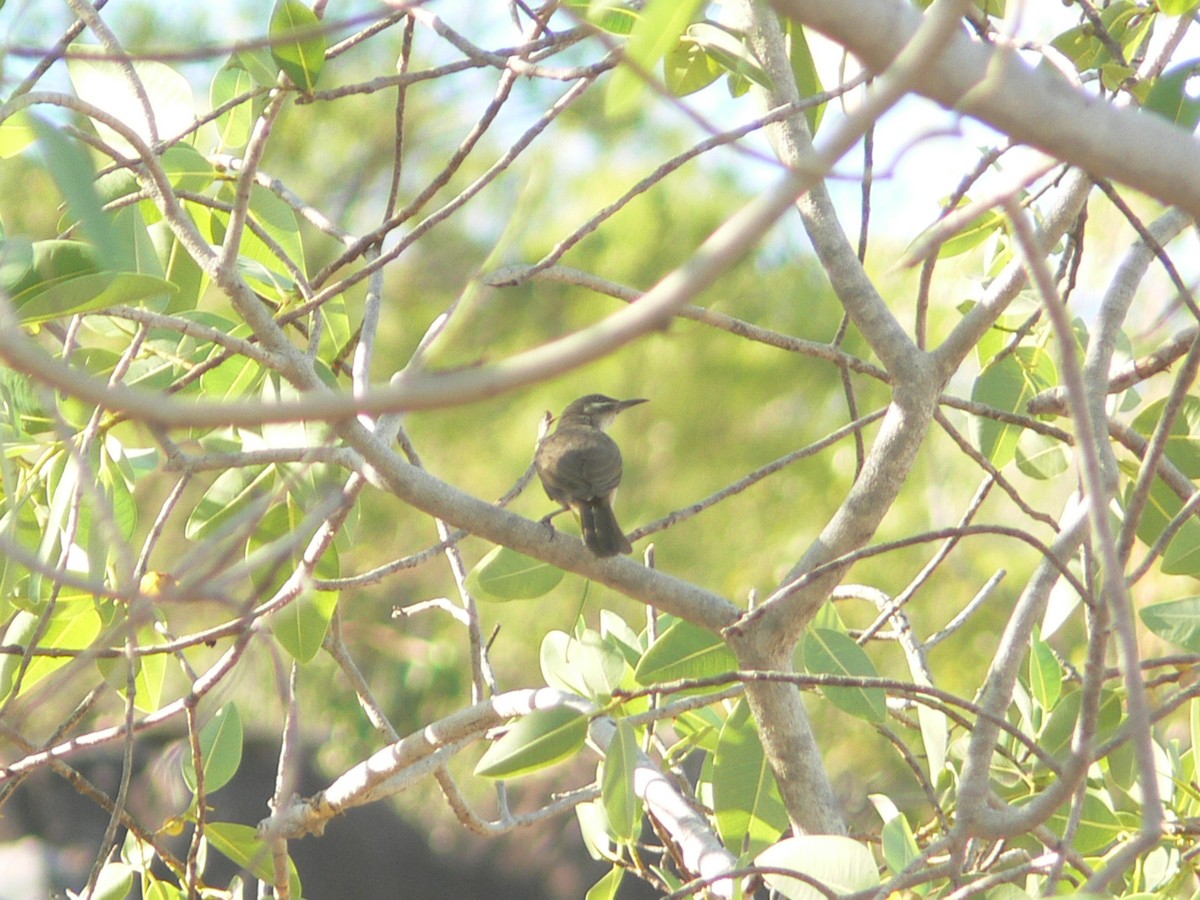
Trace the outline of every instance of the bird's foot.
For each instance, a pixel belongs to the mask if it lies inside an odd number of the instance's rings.
[[[556,537],[557,532],[552,522],[552,520],[557,513],[553,513],[543,517],[539,521],[548,530],[548,537],[547,539],[552,541]]]

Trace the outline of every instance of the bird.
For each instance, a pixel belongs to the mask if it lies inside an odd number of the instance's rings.
[[[584,543],[595,556],[602,558],[631,553],[633,548],[616,520],[612,507],[613,496],[622,478],[622,458],[618,445],[605,431],[621,411],[648,401],[643,398],[619,400],[600,394],[588,394],[569,404],[558,418],[556,429],[541,440],[535,455],[535,468],[548,497],[561,507],[543,519],[548,525],[554,516],[570,508],[578,518]]]

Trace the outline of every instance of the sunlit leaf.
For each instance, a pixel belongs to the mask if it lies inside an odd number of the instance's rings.
[[[324,68],[327,43],[320,20],[308,7],[298,0],[278,0],[273,10],[270,23],[271,55],[275,62],[297,87],[306,92],[312,92]]]
[[[843,633],[829,629],[814,628],[809,630],[804,639],[804,662],[809,673],[864,677],[878,677],[878,673],[870,659],[858,644]],[[844,711],[868,721],[883,722],[886,718],[886,693],[879,687],[858,688],[854,687],[827,686],[821,690],[833,704]]]
[[[253,827],[241,824],[225,822],[208,822],[204,833],[214,848],[239,866],[248,870],[261,880],[269,884],[274,882],[273,854],[271,848],[257,836]],[[302,897],[300,878],[294,864],[289,856],[288,863],[290,892],[292,897]]]
[[[81,99],[99,108],[124,125],[148,145],[183,132],[193,123],[196,113],[192,90],[187,78],[167,64],[152,60],[119,61],[104,58],[92,58],[73,53],[68,59],[67,70],[76,92]],[[124,135],[100,121],[94,121],[95,127],[108,144],[132,156],[138,155],[133,145]],[[103,48],[91,47],[98,57],[107,56]],[[152,122],[148,120],[144,99],[148,100]],[[137,80],[136,86],[129,76],[130,67]],[[74,50],[85,49],[75,45]]]
[[[638,833],[641,816],[640,804],[634,792],[634,771],[639,752],[634,729],[625,719],[617,719],[616,728],[605,753],[601,783],[601,795],[610,827],[619,838],[626,841],[633,839]]]
[[[745,698],[741,698],[721,729],[712,770],[713,805],[718,829],[724,844],[736,853],[757,853],[774,843],[789,826],[787,813],[758,735],[758,731]]]
[[[236,704],[229,703],[219,709],[201,730],[199,740],[206,793],[212,793],[229,782],[236,773],[241,764],[243,743],[243,731],[241,719]],[[185,782],[192,791],[197,790],[197,778],[190,749],[185,749],[182,759],[182,772]]]
[[[560,583],[565,573],[555,566],[533,559],[507,547],[497,546],[482,558],[468,574],[467,585],[469,590],[481,600],[507,601],[543,597]]]
[[[760,866],[795,870],[809,876],[827,889],[820,891],[798,879],[776,874],[764,874],[763,878],[767,885],[790,900],[823,900],[829,893],[848,894],[868,890],[879,884],[878,871],[871,851],[864,845],[849,838],[831,835],[804,835],[785,839],[759,854],[754,861]]]
[[[609,115],[619,115],[630,110],[636,102],[644,87],[643,76],[630,66],[636,67],[644,73],[653,72],[658,63],[677,42],[681,34],[701,5],[701,0],[650,0],[643,10],[641,19],[636,22],[625,49],[626,58],[631,65],[621,65],[613,74],[606,95],[606,110]]]
[[[1038,347],[1019,347],[1015,352],[1006,354],[990,362],[979,375],[972,390],[972,400],[1005,412],[1023,414],[1027,403],[1032,397],[1055,384],[1057,379],[1055,366],[1048,352]],[[979,450],[999,469],[1013,460],[1017,441],[1023,429],[1018,425],[982,416],[972,418],[972,430]]]
[[[635,672],[638,683],[646,685],[679,679],[709,677],[736,669],[736,658],[719,636],[683,620],[678,620],[665,630],[645,653]]]
[[[587,733],[588,719],[583,713],[567,707],[558,707],[544,710],[536,710],[518,719],[504,736],[493,744],[483,755],[474,769],[476,775],[491,778],[512,778],[545,768],[572,756],[582,747]]]

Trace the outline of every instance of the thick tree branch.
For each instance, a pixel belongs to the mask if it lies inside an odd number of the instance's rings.
[[[1166,204],[1179,206],[1194,217],[1200,216],[1200,141],[1159,116],[1104,102],[1069,83],[1048,66],[1030,67],[1014,48],[977,42],[961,29],[950,36],[939,56],[914,75],[910,89],[955,111],[977,118],[1006,134],[1098,176],[1109,177],[1145,192]],[[888,67],[920,27],[924,15],[914,6],[901,0],[841,0],[836,4],[817,0],[771,0],[779,11],[817,30],[854,53],[870,71],[880,73]]]

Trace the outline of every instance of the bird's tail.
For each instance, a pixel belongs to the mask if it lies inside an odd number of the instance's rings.
[[[632,547],[618,524],[609,501],[605,500],[580,503],[578,508],[583,542],[596,557],[607,557],[632,553]]]

